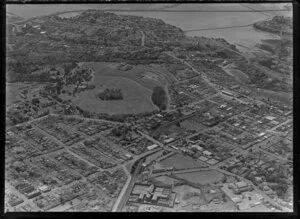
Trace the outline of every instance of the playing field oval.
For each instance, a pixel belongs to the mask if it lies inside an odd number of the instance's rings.
[[[132,80],[124,78],[114,77],[100,76],[96,76],[92,83],[96,85],[95,89],[85,91],[78,96],[73,102],[81,108],[90,112],[102,113],[115,114],[122,114],[137,113],[150,112],[156,109],[151,100],[152,91],[142,86],[136,82]],[[121,89],[123,94],[124,98],[123,100],[119,100],[103,101],[95,96],[106,88],[116,88]]]

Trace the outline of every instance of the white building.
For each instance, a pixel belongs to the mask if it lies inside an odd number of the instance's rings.
[[[152,150],[158,147],[158,145],[157,144],[153,144],[149,146],[147,146],[148,151],[149,150]]]

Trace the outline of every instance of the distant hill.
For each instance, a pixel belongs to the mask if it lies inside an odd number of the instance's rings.
[[[163,52],[175,48],[185,48],[189,50],[198,50],[214,52],[218,51],[222,45],[232,47],[224,40],[220,39],[194,38],[185,36],[183,30],[177,27],[166,23],[161,19],[138,16],[126,15],[118,15],[114,13],[106,12],[99,10],[87,10],[79,12],[74,16],[68,17],[58,14],[41,17],[28,20],[16,31],[16,25],[7,25],[8,43],[13,49],[7,52],[8,63],[7,67],[10,77],[18,81],[35,79],[31,75],[32,70],[39,68],[44,65],[48,65],[73,62],[125,62],[134,65],[138,64],[161,63],[165,61],[161,57]]]
[[[6,18],[7,22],[13,23],[19,21],[23,20],[24,18],[21,17],[16,15],[16,14],[9,12],[6,13]]]
[[[291,17],[279,16],[275,16],[270,20],[255,23],[254,26],[254,27],[260,30],[276,34],[280,34],[282,28],[282,33],[285,35],[290,35],[290,37],[293,33],[292,19]]]

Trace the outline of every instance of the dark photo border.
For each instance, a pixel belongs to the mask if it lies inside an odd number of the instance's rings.
[[[154,217],[158,216],[165,217],[185,217],[224,218],[222,217],[235,218],[297,218],[299,215],[299,207],[300,203],[299,192],[299,181],[300,165],[299,148],[300,142],[297,133],[298,132],[300,105],[299,106],[300,94],[300,81],[299,83],[300,71],[299,66],[300,60],[299,47],[300,49],[299,38],[299,28],[300,15],[299,2],[288,0],[267,0],[263,1],[257,0],[242,1],[228,0],[224,1],[220,0],[210,1],[202,0],[190,0],[186,1],[182,0],[178,0],[162,1],[158,0],[146,1],[138,0],[134,1],[120,0],[60,0],[4,0],[4,2],[0,3],[1,9],[0,15],[1,17],[1,56],[1,80],[0,78],[1,86],[0,90],[1,100],[1,110],[0,110],[3,126],[0,139],[1,141],[1,168],[0,172],[1,176],[0,192],[1,196],[0,203],[0,218],[11,219],[9,218],[21,219],[34,218],[38,219],[59,218],[82,218],[86,219],[95,218],[107,218],[112,217],[121,218],[125,216],[132,218]],[[69,213],[63,212],[59,213],[41,212],[10,212],[4,213],[4,190],[5,154],[5,92],[6,68],[5,53],[6,43],[5,38],[6,30],[6,4],[13,4],[81,4],[110,3],[112,4],[125,3],[207,3],[278,3],[288,3],[293,1],[293,54],[294,58],[293,67],[293,119],[294,130],[293,145],[294,183],[294,213],[241,213],[237,212],[227,213],[226,212],[218,213],[213,212],[211,213],[175,213],[156,213],[153,215],[146,213],[124,213],[120,212],[112,213]]]

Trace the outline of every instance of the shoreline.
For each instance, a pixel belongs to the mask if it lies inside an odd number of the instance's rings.
[[[253,25],[254,29],[255,29],[265,32],[276,35],[276,36],[280,36],[280,31],[274,30],[274,29],[263,26],[262,25],[263,22],[267,21],[267,19],[253,23]],[[293,33],[287,32],[283,32],[283,35],[285,35],[285,37],[293,37]]]

